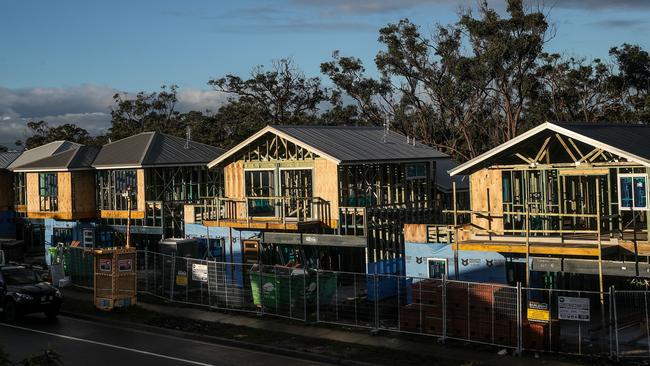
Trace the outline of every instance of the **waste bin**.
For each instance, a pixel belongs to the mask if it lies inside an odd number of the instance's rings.
[[[259,307],[263,307],[275,310],[288,304],[292,306],[303,305],[303,300],[308,305],[314,305],[318,297],[321,304],[329,303],[336,289],[336,273],[321,273],[317,275],[315,270],[280,266],[264,266],[260,274],[260,266],[255,266],[251,269],[250,278],[252,295],[254,304]],[[321,292],[317,295],[317,289]]]

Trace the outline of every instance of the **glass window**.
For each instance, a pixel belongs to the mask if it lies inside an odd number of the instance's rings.
[[[442,259],[428,259],[428,270],[429,278],[433,278],[440,279],[444,278],[447,275],[446,270],[446,260]]]
[[[620,206],[621,210],[627,209],[642,210],[647,209],[647,177],[644,175],[621,175],[619,178]]]
[[[419,164],[410,164],[406,166],[406,175],[407,179],[422,179],[426,178],[426,166],[423,162]]]
[[[275,200],[268,197],[275,197],[275,175],[273,170],[251,170],[245,172],[245,193],[248,198],[248,210],[249,216],[253,217],[255,216],[264,217],[275,216]]]
[[[39,173],[39,197],[40,211],[46,211],[50,212],[54,211],[58,211],[58,178],[57,173]]]
[[[26,205],[26,192],[25,173],[14,173],[14,204],[17,205]]]

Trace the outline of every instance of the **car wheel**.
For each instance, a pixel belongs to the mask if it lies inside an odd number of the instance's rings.
[[[59,314],[60,310],[58,306],[53,306],[44,311],[44,312],[47,318],[51,320],[56,319],[56,318]]]
[[[11,323],[15,322],[18,316],[16,305],[14,301],[10,300],[7,300],[4,306],[3,313],[4,322]]]

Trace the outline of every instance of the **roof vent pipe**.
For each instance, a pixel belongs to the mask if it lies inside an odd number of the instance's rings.
[[[186,127],[186,140],[184,148],[187,149],[191,148],[190,147],[191,135],[191,127],[192,126],[188,125]]]
[[[385,121],[387,122],[384,122],[384,129],[383,134],[381,140],[382,143],[386,143],[387,142],[387,138],[389,131],[389,122]]]

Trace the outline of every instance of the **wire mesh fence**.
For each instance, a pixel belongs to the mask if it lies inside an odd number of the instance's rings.
[[[322,323],[392,332],[405,333],[486,344],[522,351],[547,352],[615,358],[650,358],[650,293],[646,291],[624,291],[611,288],[605,292],[528,288],[516,286],[381,274],[372,274],[292,268],[282,266],[218,262],[173,256],[140,250],[137,258],[138,292],[155,296],[170,301],[218,309],[276,316],[312,323]],[[71,247],[65,258],[65,265],[73,284],[84,287],[92,287],[92,252]]]

